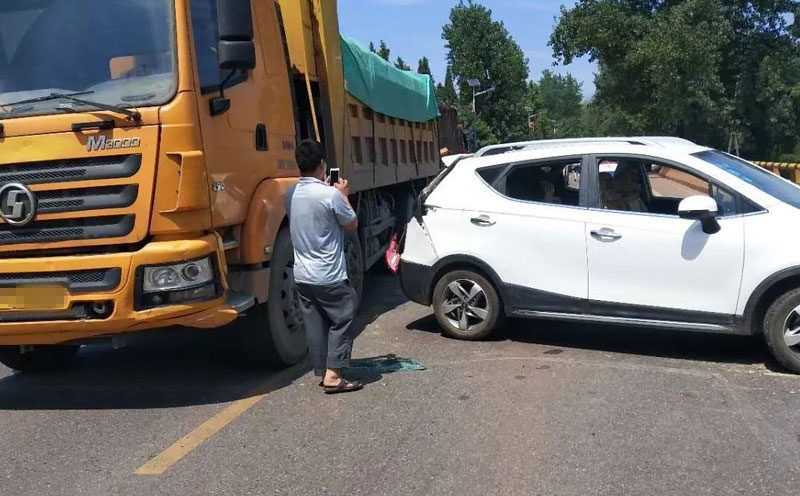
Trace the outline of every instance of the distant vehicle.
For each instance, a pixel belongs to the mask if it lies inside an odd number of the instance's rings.
[[[800,256],[796,250],[783,248],[800,243],[800,187],[755,165],[719,151],[674,138],[633,138],[612,140],[572,140],[570,144],[539,142],[534,149],[461,159],[430,184],[421,195],[415,215],[406,228],[400,268],[403,290],[413,301],[433,307],[437,319],[447,336],[474,341],[488,336],[498,328],[504,317],[542,318],[736,334],[763,334],[771,353],[789,370],[800,374]]]

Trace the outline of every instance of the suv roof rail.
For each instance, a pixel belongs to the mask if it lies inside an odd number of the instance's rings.
[[[685,144],[695,144],[683,139],[671,137],[596,137],[594,138],[576,138],[541,140],[527,141],[502,144],[487,146],[480,149],[474,156],[477,157],[500,154],[520,150],[528,150],[552,148],[564,146],[571,146],[585,144],[604,144],[613,143],[637,145],[665,146],[668,143],[673,143],[681,142]]]

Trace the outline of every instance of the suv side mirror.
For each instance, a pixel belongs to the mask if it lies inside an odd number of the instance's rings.
[[[702,195],[696,195],[687,198],[681,201],[678,208],[678,213],[679,217],[684,219],[699,220],[702,226],[703,232],[710,235],[718,232],[722,229],[716,218],[718,211],[716,200],[708,196]]]
[[[254,34],[250,0],[217,0],[218,28],[219,35],[218,48],[218,56],[220,68],[224,70],[246,70],[253,69],[256,64],[255,46],[253,40]]]

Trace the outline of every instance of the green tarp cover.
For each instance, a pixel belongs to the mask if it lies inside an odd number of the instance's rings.
[[[416,122],[425,122],[436,118],[440,115],[434,87],[430,76],[401,70],[349,37],[341,36],[341,42],[345,83],[346,91],[375,111],[396,118]]]

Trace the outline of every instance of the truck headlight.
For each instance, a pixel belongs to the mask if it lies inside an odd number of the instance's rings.
[[[183,263],[160,266],[146,267],[144,269],[142,289],[144,293],[149,293],[181,290],[195,287],[212,282],[214,277],[211,260],[207,257],[202,259]]]

